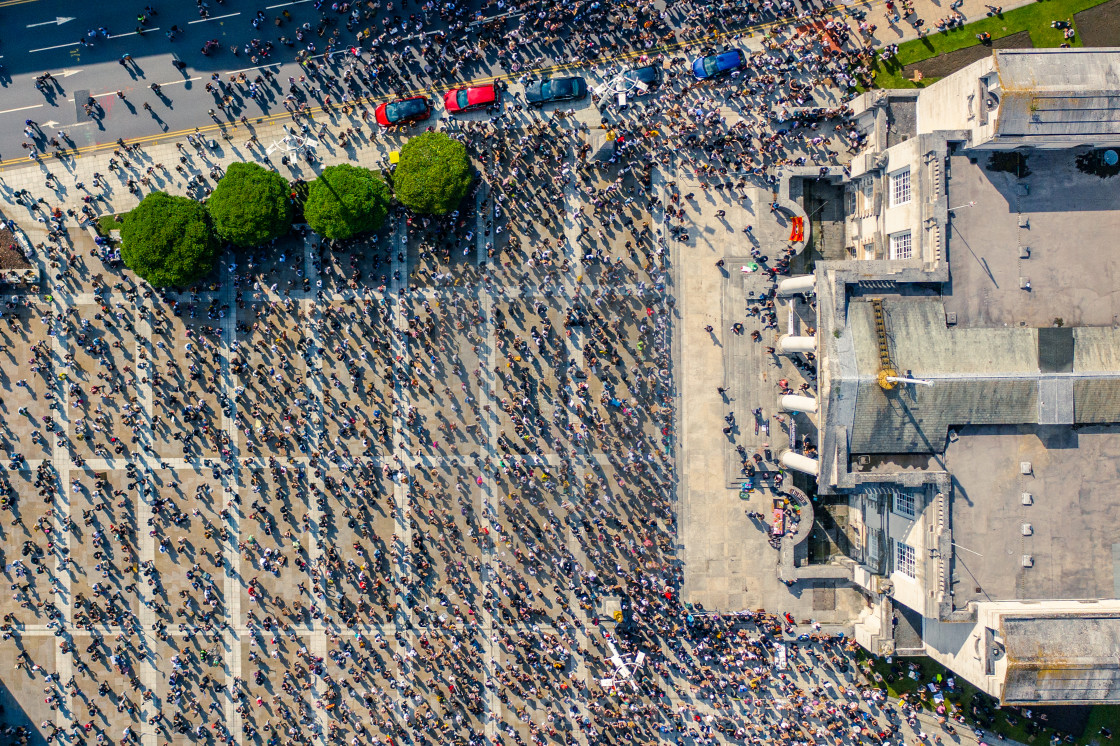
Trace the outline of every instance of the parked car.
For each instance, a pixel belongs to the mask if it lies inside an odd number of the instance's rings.
[[[425,120],[430,117],[432,109],[427,99],[423,96],[419,96],[382,103],[375,110],[375,119],[382,126],[389,126],[412,123]]]
[[[692,62],[693,73],[697,79],[705,79],[723,75],[742,68],[746,66],[746,58],[740,49],[734,49],[718,54],[698,58]]]
[[[497,103],[500,99],[500,94],[495,84],[491,84],[452,89],[444,93],[444,102],[446,110],[450,113],[458,113],[489,106]]]
[[[658,87],[662,81],[662,71],[660,66],[656,65],[645,65],[625,72],[623,77],[631,84],[630,87],[629,95],[641,95],[650,91]],[[636,83],[640,83],[645,86],[646,90],[642,91],[637,87]]]
[[[564,78],[546,78],[532,81],[526,84],[525,91],[526,100],[530,106],[539,108],[547,103],[584,98],[587,94],[587,87],[585,81],[579,77],[568,77]]]

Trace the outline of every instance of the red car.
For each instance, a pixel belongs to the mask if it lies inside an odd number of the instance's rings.
[[[458,113],[489,106],[497,103],[500,99],[500,95],[495,85],[491,84],[449,90],[444,95],[445,109],[450,113]]]
[[[422,96],[402,99],[380,104],[375,110],[375,117],[378,124],[386,127],[401,124],[413,123],[427,119],[431,114],[431,108],[426,98]]]

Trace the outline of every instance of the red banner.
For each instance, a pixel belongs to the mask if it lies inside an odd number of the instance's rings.
[[[794,217],[793,219],[790,240],[792,242],[799,242],[804,240],[804,219],[801,217]]]

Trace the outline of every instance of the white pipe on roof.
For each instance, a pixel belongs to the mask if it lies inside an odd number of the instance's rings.
[[[816,283],[816,279],[815,274],[806,275],[786,278],[779,283],[777,287],[777,294],[782,296],[800,293],[807,293],[814,290]]]
[[[795,412],[816,413],[818,408],[817,400],[812,397],[800,395],[782,395],[780,398],[780,404],[784,411]]]
[[[782,335],[778,341],[778,351],[782,353],[811,353],[816,351],[816,346],[815,337],[811,336],[802,336]]]
[[[819,473],[819,461],[790,450],[786,450],[780,456],[780,463],[787,468],[817,477]]]

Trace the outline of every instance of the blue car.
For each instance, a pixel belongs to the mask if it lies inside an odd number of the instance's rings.
[[[738,48],[715,55],[698,58],[692,64],[693,73],[697,79],[705,79],[725,74],[745,67],[746,61],[744,54]]]

